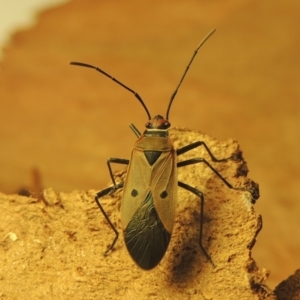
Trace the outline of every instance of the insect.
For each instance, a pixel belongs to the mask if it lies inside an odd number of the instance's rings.
[[[142,135],[132,123],[130,127],[138,138],[133,147],[130,160],[118,158],[108,158],[107,165],[113,185],[97,193],[95,197],[95,201],[115,234],[115,238],[104,254],[112,250],[119,236],[119,233],[107,215],[100,202],[101,197],[123,188],[123,195],[121,203],[121,220],[125,243],[129,253],[137,265],[146,271],[155,267],[161,260],[165,254],[171,238],[176,213],[177,193],[178,186],[196,195],[200,200],[200,222],[199,245],[207,259],[213,264],[210,256],[202,245],[202,234],[203,230],[202,219],[204,208],[204,196],[201,191],[177,179],[177,168],[199,163],[203,163],[208,167],[231,189],[244,190],[244,188],[234,187],[207,161],[202,158],[195,158],[177,162],[177,157],[197,147],[204,147],[213,162],[224,162],[231,158],[217,159],[203,141],[197,141],[175,150],[169,136],[168,128],[170,127],[169,114],[171,106],[180,86],[186,75],[188,70],[200,48],[215,31],[214,28],[202,41],[197,47],[169,101],[165,117],[158,115],[152,118],[147,108],[139,94],[96,66],[78,62],[71,62],[70,64],[94,69],[108,77],[134,95],[144,108],[149,120],[146,124],[146,129]],[[127,175],[124,182],[116,183],[111,166],[112,163],[127,165]]]

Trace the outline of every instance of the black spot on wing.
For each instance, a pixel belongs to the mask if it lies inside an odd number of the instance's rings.
[[[160,151],[150,151],[144,150],[146,151],[143,151],[146,158],[148,162],[151,166],[155,163],[160,156],[162,152]]]
[[[167,191],[163,191],[160,195],[161,198],[163,199],[167,197],[168,195]]]
[[[133,197],[136,197],[138,195],[138,191],[135,189],[133,189],[131,193],[132,198]]]
[[[160,261],[163,257],[170,242],[171,235],[164,227],[158,216],[157,212],[154,206],[153,197],[150,191],[141,205],[132,218],[124,232],[125,243],[130,254],[135,262],[143,269],[148,270],[154,268]]]

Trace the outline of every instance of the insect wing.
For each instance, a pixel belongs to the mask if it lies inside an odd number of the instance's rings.
[[[142,151],[135,148],[132,153],[132,158],[128,170],[121,208],[122,221],[125,243],[130,254],[136,263],[142,268],[148,270],[156,266],[160,261],[164,255],[169,244],[175,217],[177,199],[177,179],[176,156],[174,149],[166,151]]]

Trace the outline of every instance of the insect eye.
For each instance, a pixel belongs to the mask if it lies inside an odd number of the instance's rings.
[[[159,128],[163,129],[167,129],[172,125],[167,121],[166,121],[163,123],[162,124]]]

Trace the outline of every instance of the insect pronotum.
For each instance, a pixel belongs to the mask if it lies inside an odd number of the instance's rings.
[[[147,108],[139,94],[96,66],[78,62],[71,62],[70,64],[94,69],[108,77],[132,93],[143,106],[147,114],[149,120],[146,124],[146,129],[142,135],[132,123],[130,127],[138,139],[134,144],[130,160],[118,158],[108,158],[107,165],[113,185],[97,193],[95,197],[95,201],[115,234],[115,238],[104,254],[112,250],[120,234],[110,220],[100,202],[101,197],[123,188],[123,195],[121,203],[121,222],[126,246],[130,255],[137,265],[143,269],[148,270],[154,268],[161,260],[166,252],[170,241],[176,213],[177,195],[177,186],[185,189],[200,198],[200,223],[199,244],[206,258],[214,265],[210,256],[202,245],[202,234],[203,230],[202,219],[204,207],[204,196],[201,191],[177,179],[177,168],[199,163],[203,163],[213,171],[224,183],[228,187],[232,189],[245,190],[245,188],[233,187],[209,162],[202,158],[195,158],[177,162],[177,157],[197,147],[203,146],[213,162],[224,162],[231,158],[217,159],[203,141],[197,141],[178,149],[174,149],[173,144],[169,137],[168,129],[171,125],[168,120],[171,106],[181,84],[199,49],[215,31],[214,28],[202,41],[197,47],[169,101],[165,117],[158,115],[152,118]],[[111,166],[112,163],[127,165],[127,173],[125,182],[116,183]]]

